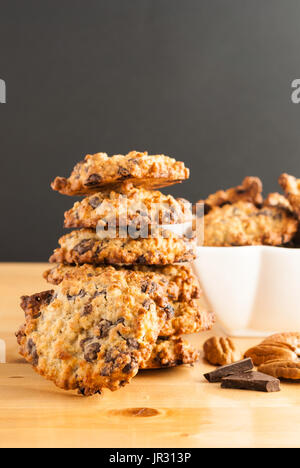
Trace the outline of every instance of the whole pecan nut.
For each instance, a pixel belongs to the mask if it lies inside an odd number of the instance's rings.
[[[236,347],[234,343],[230,338],[226,337],[218,337],[214,336],[207,340],[204,344],[204,356],[207,361],[211,364],[216,365],[223,365],[230,364],[237,361],[241,359],[241,353]]]

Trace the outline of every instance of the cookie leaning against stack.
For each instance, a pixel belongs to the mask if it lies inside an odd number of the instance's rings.
[[[115,238],[107,238],[96,231],[99,226],[104,227],[113,220],[115,225],[138,226],[142,221],[151,225],[180,223],[191,220],[191,213],[185,200],[172,198],[152,189],[181,182],[190,176],[183,163],[163,155],[152,156],[145,153],[132,152],[124,156],[120,155],[109,157],[103,153],[87,156],[84,161],[77,164],[69,178],[56,178],[52,185],[53,189],[67,195],[85,195],[86,197],[65,214],[65,227],[80,228],[62,237],[50,261],[58,264],[43,275],[49,283],[56,285],[57,289],[22,298],[22,307],[25,311],[26,321],[17,334],[21,354],[32,364],[37,371],[63,389],[77,389],[84,395],[100,393],[102,388],[117,389],[129,382],[140,369],[165,367],[196,362],[200,354],[181,339],[179,335],[210,329],[214,321],[214,315],[197,302],[201,294],[199,285],[189,265],[172,265],[176,263],[191,262],[195,257],[195,245],[193,241],[163,231],[156,227],[149,238],[124,238],[116,232]]]

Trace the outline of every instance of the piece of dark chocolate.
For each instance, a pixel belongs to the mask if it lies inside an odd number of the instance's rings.
[[[222,378],[230,375],[242,372],[251,371],[254,367],[253,363],[251,358],[247,358],[242,360],[231,364],[220,367],[211,372],[204,374],[204,376],[210,383],[219,382],[223,379]]]
[[[259,372],[252,371],[250,372],[244,372],[237,374],[231,375],[223,378],[221,386],[223,388],[240,389],[257,391],[266,392],[275,392],[280,391],[280,381],[273,377],[266,374]]]

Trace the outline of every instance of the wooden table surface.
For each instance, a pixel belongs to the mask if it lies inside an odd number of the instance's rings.
[[[41,275],[47,266],[42,264],[0,264],[0,339],[5,341],[7,349],[6,364],[0,364],[0,447],[140,447],[177,448],[204,447],[300,447],[300,384],[282,383],[282,392],[269,394],[247,391],[221,389],[219,384],[208,384],[201,374],[213,368],[203,361],[191,368],[184,366],[174,369],[141,372],[130,384],[116,392],[105,391],[102,396],[83,398],[72,392],[63,392],[38,375],[18,355],[14,332],[23,321],[23,313],[19,306],[19,297],[23,294],[30,294],[49,289]],[[211,333],[220,333],[217,327],[212,332],[195,335],[191,339],[198,347]],[[243,351],[258,340],[240,338],[237,342]]]

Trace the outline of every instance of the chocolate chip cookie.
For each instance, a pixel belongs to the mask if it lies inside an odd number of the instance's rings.
[[[23,296],[21,305],[25,312],[26,321],[17,334],[20,352],[39,374],[54,382],[59,387],[66,390],[78,389],[84,396],[99,393],[104,388],[116,390],[130,381],[137,373],[140,365],[150,359],[152,351],[167,314],[150,298],[149,294],[141,292],[140,280],[133,271],[129,276],[112,268],[95,275],[87,282],[75,277],[63,279],[56,291],[52,290],[31,296]]]
[[[47,270],[43,275],[47,282],[55,285],[60,284],[64,277],[70,277],[75,276],[82,279],[88,281],[92,276],[97,275],[106,269],[110,269],[114,268],[118,270],[122,269],[124,275],[133,271],[140,274],[141,282],[141,286],[145,292],[156,291],[158,284],[163,284],[165,288],[164,294],[170,299],[174,301],[189,301],[193,299],[199,299],[202,292],[198,280],[195,276],[190,265],[170,265],[161,267],[140,265],[141,266],[132,266],[124,267],[100,266],[96,267],[91,265],[86,264],[81,266],[72,266],[61,264]]]
[[[255,245],[272,245],[276,246],[288,244],[296,233],[298,228],[298,221],[292,212],[284,206],[269,206],[265,204],[262,208],[258,208],[252,203],[240,201],[232,204],[227,204],[221,207],[217,206],[212,209],[204,218],[204,245],[209,246],[232,246]]]
[[[93,194],[75,203],[74,207],[65,213],[65,222],[64,224],[66,228],[95,228],[100,225],[107,226],[116,226],[133,224],[138,225],[142,223],[153,224],[172,224],[188,222],[192,220],[192,214],[191,205],[187,200],[181,199],[176,199],[170,195],[165,195],[158,191],[151,191],[135,187],[130,183],[124,183],[117,189],[112,191],[108,190]]]
[[[112,188],[119,185],[125,181],[133,183],[133,185],[152,189],[166,186],[181,182],[189,178],[189,170],[185,167],[184,163],[164,155],[150,155],[146,152],[132,151],[125,155],[115,155],[110,157],[105,153],[98,153],[91,155],[87,155],[84,160],[80,162],[76,165],[69,178],[57,177],[51,185],[53,189],[65,195],[84,195],[93,193],[109,187]]]
[[[135,266],[137,267],[122,268],[107,266],[94,267],[90,265],[77,266],[58,265],[44,273],[44,277],[49,283],[58,284],[66,277],[71,281],[74,278],[79,278],[86,283],[94,276],[101,275],[103,271],[111,269],[122,272],[123,277],[130,276],[134,271],[136,284],[142,292],[148,293],[153,300],[167,313],[167,319],[160,332],[160,336],[169,336],[187,334],[208,330],[212,327],[215,321],[215,316],[209,309],[201,295],[201,290],[198,281],[189,265],[173,265],[165,267]]]
[[[82,264],[86,263],[95,265],[102,264],[131,265],[139,264],[158,265],[163,265],[193,261],[196,257],[196,246],[193,240],[178,236],[170,232],[159,233],[156,237],[140,238],[134,239],[130,237],[124,238],[100,238],[96,231],[87,229],[83,229],[69,233],[59,240],[60,248],[56,249],[50,259],[50,263]]]

